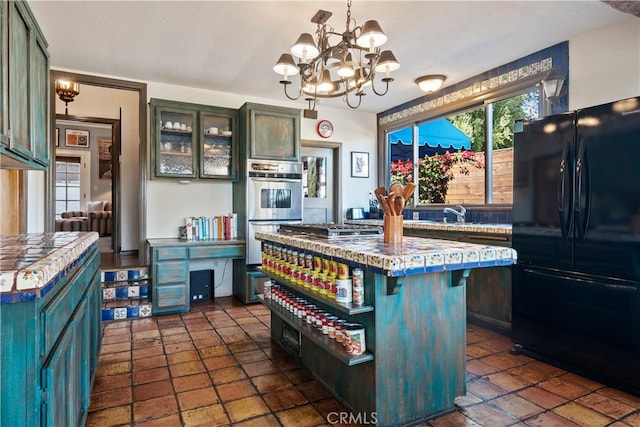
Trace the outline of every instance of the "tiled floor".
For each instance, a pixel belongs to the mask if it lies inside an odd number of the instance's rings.
[[[332,425],[326,418],[330,412],[345,411],[344,407],[269,340],[269,311],[260,304],[245,306],[229,298],[216,298],[215,302],[198,305],[186,314],[113,322],[106,324],[98,371],[92,394],[87,426],[223,426],[303,426]],[[509,355],[510,338],[470,325],[468,329],[468,394],[458,401],[459,409],[419,425],[436,427],[471,426],[591,426],[640,427],[640,397],[635,397],[526,357]]]

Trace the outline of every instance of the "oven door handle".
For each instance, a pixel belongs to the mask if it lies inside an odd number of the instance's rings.
[[[289,182],[298,183],[303,181],[301,179],[297,179],[291,178],[293,179],[283,178],[266,178],[250,177],[249,179],[250,181],[269,182]]]

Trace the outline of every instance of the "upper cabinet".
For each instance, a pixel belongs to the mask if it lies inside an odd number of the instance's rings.
[[[0,83],[0,155],[3,168],[39,169],[44,171],[50,164],[49,145],[49,56],[46,42],[26,2],[22,1],[2,2],[0,9],[0,30],[2,79]]]
[[[296,109],[249,103],[245,103],[240,110],[243,132],[243,142],[247,151],[245,156],[250,159],[282,160],[291,161],[300,161],[300,110]]]
[[[188,179],[209,178],[215,179],[238,180],[238,148],[236,142],[237,110],[179,102],[155,99],[151,99],[152,124],[151,128],[153,176]]]

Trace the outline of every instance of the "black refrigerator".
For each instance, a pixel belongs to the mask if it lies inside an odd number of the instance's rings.
[[[512,334],[515,352],[521,352],[609,385],[640,396],[640,97],[637,97],[517,124],[514,139],[513,245],[518,254],[518,264],[513,267],[512,312]]]

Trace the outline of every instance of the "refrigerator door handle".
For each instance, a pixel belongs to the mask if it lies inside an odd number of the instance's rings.
[[[583,142],[580,147],[579,154],[576,163],[576,174],[577,178],[576,195],[574,205],[576,224],[576,228],[580,244],[584,245],[588,228],[588,224],[590,215],[590,204],[591,188],[588,156]]]
[[[559,174],[560,178],[558,182],[558,211],[561,234],[565,243],[567,243],[568,231],[570,225],[571,211],[570,209],[566,209],[565,204],[565,196],[567,189],[567,182],[571,179],[567,179],[569,161],[569,150],[568,146],[565,146],[560,164],[560,169]],[[570,187],[568,191],[571,191]]]

